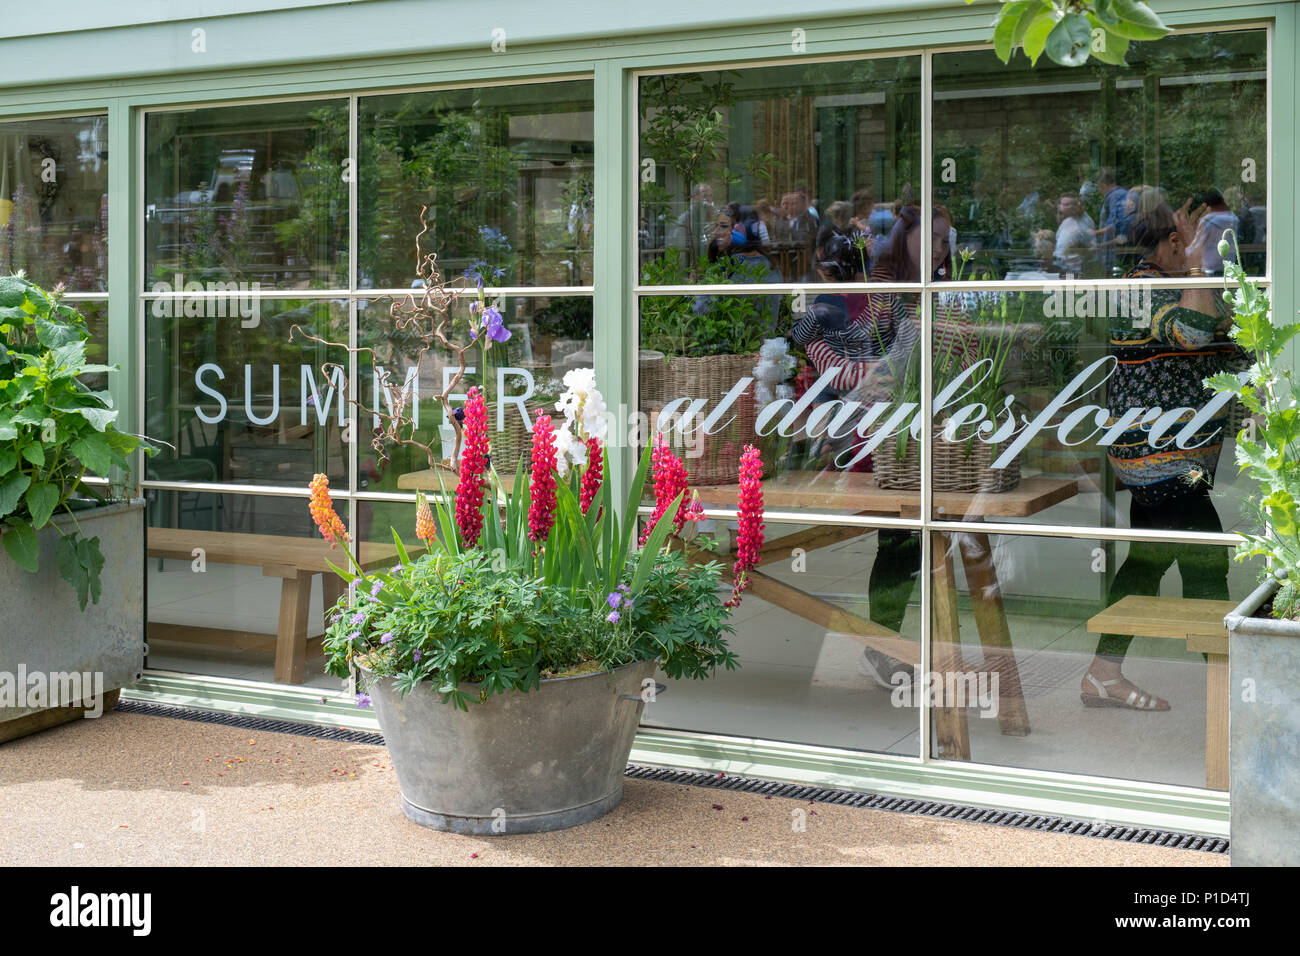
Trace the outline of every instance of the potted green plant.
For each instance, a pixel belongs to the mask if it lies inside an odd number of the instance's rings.
[[[131,500],[86,480],[87,474],[109,477],[114,468],[129,470],[129,457],[143,442],[116,429],[117,414],[107,393],[91,391],[78,377],[111,370],[85,361],[89,334],[83,316],[59,300],[60,288],[49,294],[20,275],[0,278],[0,544],[0,689],[0,742],[113,706],[120,688],[139,678],[143,667],[143,500]]]
[[[424,826],[464,833],[536,832],[573,826],[601,816],[621,801],[623,773],[644,702],[654,699],[656,664],[670,677],[702,678],[737,661],[727,646],[728,609],[735,606],[762,542],[761,461],[752,446],[741,461],[740,544],[730,601],[719,596],[721,564],[694,561],[685,547],[670,545],[703,515],[696,497],[687,503],[686,468],[663,442],[643,454],[625,504],[615,508],[596,415],[583,412],[604,407],[589,370],[575,370],[557,407],[567,413],[558,431],[550,415],[537,415],[529,471],[520,460],[509,487],[490,466],[486,407],[478,388],[471,388],[464,415],[464,449],[456,492],[418,501],[415,532],[428,550],[414,560],[394,530],[400,564],[386,571],[339,573],[354,586],[353,602],[336,607],[324,641],[329,672],[342,678],[357,668],[363,706],[373,701],[399,778],[405,815]],[[317,476],[312,511],[323,534],[333,539],[347,537],[329,504],[324,476]],[[656,509],[638,536],[637,507],[653,461]]]
[[[438,347],[451,352],[455,370],[436,397],[455,436],[441,447],[419,441],[410,408],[372,409],[353,397],[347,399],[362,415],[376,415],[375,451],[410,445],[426,451],[430,468],[420,474],[434,500],[417,497],[416,534],[424,546],[418,556],[393,532],[400,563],[387,570],[364,572],[348,553],[351,571],[339,570],[352,591],[331,612],[324,644],[330,674],[358,678],[363,706],[373,701],[394,761],[408,817],[430,827],[468,833],[530,832],[574,826],[607,812],[621,800],[622,775],[644,702],[653,697],[655,665],[670,677],[702,677],[737,663],[726,642],[729,609],[737,604],[762,543],[761,458],[749,448],[741,459],[740,543],[727,602],[719,593],[723,566],[685,544],[703,514],[697,497],[688,495],[686,465],[661,441],[644,452],[624,503],[613,501],[604,447],[611,423],[591,369],[570,369],[554,407],[564,415],[562,425],[540,410],[534,420],[528,458],[493,456],[484,391],[473,386],[463,408],[452,409],[449,399],[467,372],[466,353],[509,335],[480,289],[467,329],[451,320],[451,297],[433,258],[417,251],[422,289],[393,303],[391,315],[422,338],[421,354]],[[312,514],[324,537],[336,544],[348,536],[332,507],[324,474],[312,482]],[[644,529],[637,518],[644,485],[652,473],[656,507]],[[514,473],[509,482],[492,466],[493,459]]]
[[[1300,865],[1300,749],[1300,709],[1293,684],[1300,671],[1300,483],[1300,414],[1295,406],[1300,389],[1286,356],[1290,342],[1300,333],[1300,321],[1274,326],[1269,291],[1249,277],[1229,250],[1236,245],[1235,236],[1219,242],[1225,273],[1225,298],[1232,306],[1233,326],[1229,334],[1255,361],[1245,372],[1224,372],[1205,380],[1208,387],[1238,399],[1254,416],[1236,438],[1236,459],[1242,472],[1254,482],[1256,490],[1242,501],[1257,525],[1237,547],[1237,560],[1263,556],[1268,561],[1261,585],[1224,619],[1229,635],[1229,774],[1231,785],[1232,864],[1237,865]]]

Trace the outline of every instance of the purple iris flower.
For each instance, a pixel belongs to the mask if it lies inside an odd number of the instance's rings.
[[[503,318],[498,310],[488,307],[483,314],[483,326],[489,337],[495,342],[504,342],[510,339],[512,334],[505,326]]]

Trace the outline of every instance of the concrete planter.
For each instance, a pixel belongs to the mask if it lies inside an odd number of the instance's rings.
[[[118,690],[140,678],[144,662],[144,500],[138,499],[76,513],[76,521],[85,537],[98,537],[105,560],[100,601],[81,610],[74,590],[61,578],[55,563],[55,548],[60,533],[50,525],[40,531],[40,567],[35,576],[20,568],[0,549],[0,682],[8,680],[12,704],[0,684],[0,742],[83,716],[98,689],[105,709],[115,703]],[[47,701],[54,701],[53,675],[68,675],[60,684],[58,704],[71,706],[31,706],[32,675],[45,675]],[[72,517],[65,514],[50,523],[65,528],[74,526]],[[72,675],[92,675],[90,680],[73,680]],[[74,702],[64,698],[70,693],[81,694]]]
[[[1275,595],[1282,582],[1270,578],[1244,601],[1223,621],[1229,632],[1229,753],[1231,800],[1231,864],[1257,866],[1300,866],[1300,698],[1295,689],[1300,676],[1300,623],[1252,616]]]
[[[435,829],[473,835],[538,832],[562,829],[591,821],[615,808],[622,799],[623,775],[641,714],[643,681],[654,678],[654,660],[628,664],[613,671],[541,681],[539,689],[528,693],[512,692],[469,704],[468,713],[444,702],[427,683],[402,697],[391,678],[376,679],[370,692],[401,788],[403,812],[413,821]],[[461,685],[468,694],[476,695],[478,685]]]

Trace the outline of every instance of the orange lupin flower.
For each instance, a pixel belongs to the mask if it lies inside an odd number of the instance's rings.
[[[436,530],[433,516],[428,502],[423,493],[418,493],[417,498],[416,535],[427,546],[431,546],[436,537]]]
[[[336,547],[339,541],[346,542],[350,541],[345,525],[333,508],[328,479],[325,474],[315,474],[309,485],[311,491],[310,508],[311,514],[323,537],[331,543],[331,548]]]

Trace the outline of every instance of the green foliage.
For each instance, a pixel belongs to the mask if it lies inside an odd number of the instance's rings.
[[[1235,396],[1260,422],[1257,428],[1250,424],[1237,435],[1236,459],[1241,471],[1257,483],[1258,491],[1244,502],[1257,521],[1256,533],[1245,534],[1236,554],[1238,560],[1261,555],[1268,559],[1270,573],[1300,582],[1300,515],[1296,501],[1300,498],[1300,415],[1296,407],[1300,389],[1285,358],[1289,343],[1300,331],[1300,321],[1274,326],[1269,291],[1249,277],[1237,262],[1229,260],[1229,235],[1234,248],[1237,238],[1229,232],[1219,244],[1225,267],[1225,299],[1232,307],[1234,326],[1229,335],[1256,360],[1249,370],[1220,373],[1205,380],[1205,385],[1217,393]]]
[[[111,367],[86,363],[88,332],[83,316],[20,275],[0,278],[0,522],[0,538],[10,559],[32,574],[38,570],[39,546],[37,533],[60,511],[74,515],[72,532],[62,530],[55,561],[62,576],[76,590],[83,611],[88,600],[98,603],[103,559],[97,538],[85,538],[75,526],[75,511],[105,500],[98,490],[82,481],[88,472],[108,478],[113,468],[130,471],[129,457],[143,442],[118,431],[114,424],[118,414],[108,393],[91,391],[78,376],[111,371]]]
[[[662,351],[668,356],[699,357],[724,354],[747,354],[757,352],[765,339],[772,334],[770,319],[761,296],[679,296],[644,296],[641,305],[641,343],[644,348]],[[726,284],[762,284],[768,274],[763,262],[747,263],[740,256],[725,257],[692,273],[683,260],[681,249],[669,248],[660,256],[642,266],[642,282],[647,285]]]
[[[993,24],[992,40],[997,56],[1008,64],[1015,50],[1020,47],[1035,66],[1042,53],[1061,66],[1073,67],[1085,65],[1091,56],[1104,63],[1123,66],[1130,41],[1155,40],[1167,35],[1171,31],[1142,0],[1003,0]]]
[[[496,472],[489,472],[492,488],[483,505],[484,532],[476,545],[466,547],[456,522],[454,498],[444,491],[432,504],[439,537],[429,552],[412,561],[395,531],[401,565],[381,572],[339,572],[357,583],[356,603],[349,609],[344,598],[335,610],[324,641],[329,673],[345,678],[354,659],[378,676],[394,676],[402,694],[427,681],[447,700],[464,709],[471,698],[459,686],[477,682],[481,699],[503,691],[535,689],[540,678],[595,666],[605,669],[655,657],[669,677],[707,677],[716,667],[735,668],[737,656],[727,648],[725,635],[733,630],[719,594],[720,563],[689,564],[681,551],[666,545],[678,508],[685,506],[680,497],[657,523],[643,546],[638,547],[636,511],[649,470],[651,449],[646,448],[622,511],[614,507],[607,468],[599,495],[585,516],[579,508],[579,469],[557,485],[556,521],[540,548],[528,537],[529,487],[521,460],[508,490]]]

